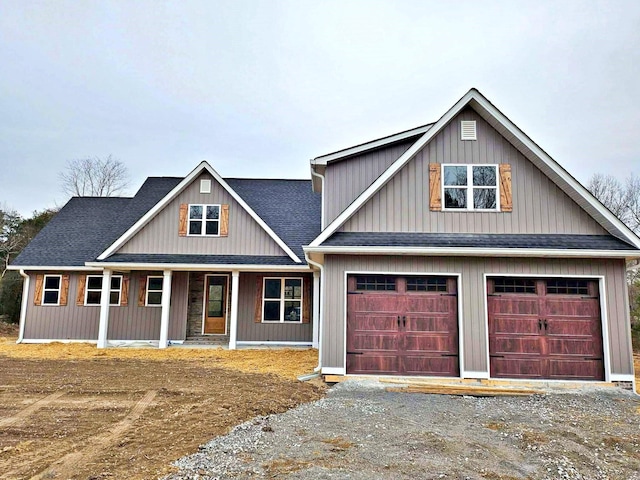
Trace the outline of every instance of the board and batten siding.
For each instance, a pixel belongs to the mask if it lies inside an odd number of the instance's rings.
[[[460,284],[463,348],[465,362],[464,371],[487,372],[489,368],[487,361],[487,322],[485,306],[485,283],[484,274],[525,274],[534,276],[563,275],[605,276],[605,291],[599,294],[605,295],[608,323],[609,348],[611,359],[611,373],[616,374],[633,374],[633,365],[626,279],[626,265],[622,259],[543,259],[458,257],[373,256],[358,256],[326,255],[325,260],[325,299],[322,352],[323,367],[344,368],[345,342],[345,309],[346,297],[345,272],[370,272],[432,274],[461,274]]]
[[[116,253],[230,255],[257,255],[276,256],[287,255],[284,251],[211,175],[203,173],[188,186],[132,238],[119,249]],[[212,204],[229,205],[229,231],[227,237],[187,236],[179,236],[179,212],[180,204]],[[200,182],[203,178],[211,180],[211,194],[200,194]]]
[[[241,273],[239,280],[238,319],[237,341],[292,342],[312,342],[312,322],[308,323],[258,323],[254,322],[256,305],[256,288],[258,275],[270,277],[285,277],[304,278],[304,282],[313,282],[313,276],[309,274],[291,273],[262,273],[258,274],[248,273]]]
[[[356,213],[339,230],[347,232],[421,232],[444,233],[501,233],[524,234],[558,233],[569,234],[607,234],[606,230],[601,226],[551,180],[471,108],[467,108],[458,115],[439,133]],[[493,212],[429,211],[429,163],[496,164],[511,164],[513,203],[513,212]],[[475,120],[477,124],[477,141],[460,141],[460,120]]]
[[[324,227],[332,221],[368,187],[396,160],[412,145],[415,141],[405,141],[388,147],[372,151],[343,160],[331,163],[326,167],[323,195],[323,199],[325,211]]]
[[[36,274],[30,273],[29,299],[27,307],[24,335],[24,340],[87,340],[96,341],[98,334],[100,306],[76,306],[79,273],[70,273],[68,304],[64,306],[34,306],[33,301]],[[138,291],[141,273],[130,273],[128,306],[110,306],[108,336],[108,340],[159,340],[161,307],[139,307],[137,303]],[[169,340],[185,340],[187,303],[187,284],[188,276],[186,272],[174,272],[172,279],[172,298],[169,325]],[[52,274],[58,274],[58,272],[46,272]],[[153,272],[144,272],[145,275]]]

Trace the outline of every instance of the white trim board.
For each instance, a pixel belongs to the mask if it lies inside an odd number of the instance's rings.
[[[30,271],[53,271],[57,272],[64,271],[77,271],[98,272],[102,271],[102,267],[84,266],[29,266],[11,265],[6,269],[11,270],[24,270],[26,274]]]
[[[276,271],[309,272],[313,270],[307,265],[244,265],[231,264],[227,265],[221,264],[198,264],[144,263],[96,262],[87,262],[87,265],[96,266],[100,266],[99,270],[106,269],[130,271],[131,270],[145,270],[149,271],[156,270],[204,271],[212,271],[235,270],[249,272],[261,271],[266,272]]]
[[[318,247],[342,226],[350,218],[445,127],[464,108],[470,104],[482,117],[514,143],[521,146],[522,153],[539,168],[555,183],[591,215],[600,224],[613,235],[624,239],[640,249],[640,238],[635,234],[604,206],[562,167],[537,145],[523,132],[495,107],[477,90],[472,88],[457,102],[403,154],[339,215],[333,220],[309,246]]]
[[[236,344],[239,345],[245,345],[249,346],[254,345],[271,345],[278,346],[276,345],[293,346],[307,346],[311,347],[312,342],[307,342],[285,341],[237,341]]]
[[[255,212],[224,180],[206,161],[203,161],[193,170],[175,187],[162,199],[155,205],[122,235],[97,257],[98,260],[103,260],[114,253],[136,234],[186,188],[204,171],[208,172],[263,229],[286,253],[290,257],[297,263],[303,263],[297,256],[286,244]]]

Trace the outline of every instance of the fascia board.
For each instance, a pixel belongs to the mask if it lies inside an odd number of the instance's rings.
[[[30,271],[98,271],[102,268],[97,268],[90,266],[40,266],[11,265],[6,269],[11,270],[24,270],[25,272]]]
[[[342,254],[369,255],[422,255],[445,256],[480,256],[503,257],[554,257],[571,258],[575,257],[584,258],[640,258],[640,251],[618,250],[598,250],[564,249],[498,248],[470,248],[432,247],[428,248],[422,247],[354,247],[326,246],[314,247],[304,247],[305,253]]]
[[[330,162],[338,160],[342,158],[355,155],[374,149],[383,147],[389,144],[401,141],[414,136],[423,134],[431,128],[433,124],[429,124],[424,126],[419,127],[376,140],[368,142],[332,153],[317,157],[311,160],[311,165],[322,165],[326,166]]]
[[[319,236],[310,243],[309,247],[318,247],[354,214],[376,193],[409,161],[435,136],[453,119],[472,98],[478,94],[477,90],[472,89],[466,94],[434,124],[402,155],[386,170],[359,196],[321,232]]]
[[[289,247],[285,243],[249,206],[220,176],[206,161],[203,161],[193,170],[175,187],[121,236],[96,258],[99,260],[103,260],[114,253],[137,233],[161,211],[180,193],[193,182],[195,178],[205,170],[212,175],[215,179],[267,233],[287,254],[291,258],[298,263],[302,263],[301,261]]]
[[[194,264],[166,263],[104,262],[87,262],[86,265],[92,269],[103,270],[101,269],[124,270],[171,270],[194,271],[228,270],[249,271],[290,271],[294,272],[305,271],[313,271],[308,265],[269,265],[231,264]]]

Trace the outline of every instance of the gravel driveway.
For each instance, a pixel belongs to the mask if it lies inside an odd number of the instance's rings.
[[[190,479],[265,478],[310,479],[640,479],[640,402],[634,394],[617,389],[592,389],[568,393],[554,393],[524,397],[488,397],[484,398],[387,392],[381,384],[349,382],[334,386],[325,398],[278,415],[258,418],[236,427],[233,431],[202,446],[197,454],[177,460],[178,472],[165,478],[171,480]]]

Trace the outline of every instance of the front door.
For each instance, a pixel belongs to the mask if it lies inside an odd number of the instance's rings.
[[[226,334],[226,317],[227,289],[228,277],[220,275],[206,275],[205,290],[204,321],[203,330],[203,334]]]

